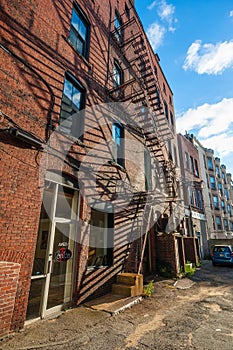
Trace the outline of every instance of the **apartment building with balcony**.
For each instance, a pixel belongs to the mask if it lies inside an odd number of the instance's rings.
[[[190,237],[195,237],[198,239],[199,245],[197,245],[197,251],[200,247],[200,252],[198,252],[203,259],[208,250],[207,241],[207,230],[205,210],[205,203],[203,197],[203,181],[201,175],[201,169],[198,150],[195,144],[193,135],[187,134],[184,135],[180,134],[177,135],[178,141],[181,172],[181,186],[183,190],[184,212],[184,234]]]
[[[221,164],[221,161],[219,157],[215,157],[213,149],[207,149],[194,137],[195,144],[198,149],[201,169],[201,175],[203,182],[203,195],[205,207],[205,211],[207,222],[207,241],[214,239],[220,240],[225,239],[233,239],[233,220],[232,205],[233,201],[232,192],[232,175],[228,173],[225,165]]]

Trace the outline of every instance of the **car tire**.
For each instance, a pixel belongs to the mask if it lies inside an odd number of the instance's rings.
[[[212,265],[215,266],[216,266],[216,263],[212,261]]]

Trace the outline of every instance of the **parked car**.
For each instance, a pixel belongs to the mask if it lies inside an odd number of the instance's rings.
[[[229,245],[216,245],[213,247],[212,254],[212,262],[213,266],[216,266],[218,264],[223,264],[232,265],[233,267],[233,247]]]

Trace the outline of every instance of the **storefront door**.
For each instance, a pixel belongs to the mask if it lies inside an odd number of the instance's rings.
[[[42,206],[38,236],[33,269],[31,280],[31,285],[27,313],[27,319],[30,319],[39,317],[43,318],[62,309],[63,307],[71,302],[73,279],[74,246],[77,228],[78,198],[78,190],[72,187],[46,180]]]

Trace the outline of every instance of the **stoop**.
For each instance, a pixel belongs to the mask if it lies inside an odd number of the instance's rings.
[[[112,285],[112,293],[128,297],[129,296],[137,296],[142,295],[143,291],[143,276],[142,274],[130,273],[121,273],[117,275],[117,281],[116,283]]]

